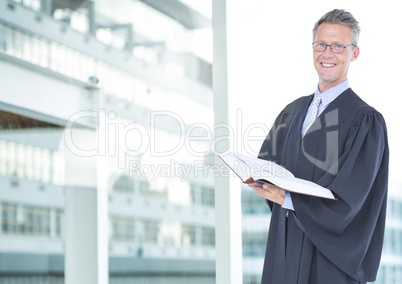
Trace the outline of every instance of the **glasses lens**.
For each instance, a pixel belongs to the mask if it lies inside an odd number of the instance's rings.
[[[321,52],[325,50],[326,48],[326,44],[321,42],[316,42],[312,44],[314,45],[313,46],[314,50]]]
[[[344,49],[344,47],[342,45],[338,44],[332,44],[331,47],[332,52],[337,53],[342,53]]]

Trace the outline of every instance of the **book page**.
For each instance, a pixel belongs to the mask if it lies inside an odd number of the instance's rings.
[[[232,170],[242,181],[244,183],[249,184],[253,184],[260,187],[265,182],[269,182],[290,192],[331,199],[335,199],[335,198],[331,191],[313,182],[295,177],[292,173],[285,168],[273,162],[253,157],[235,154],[231,153],[227,153],[219,156]]]

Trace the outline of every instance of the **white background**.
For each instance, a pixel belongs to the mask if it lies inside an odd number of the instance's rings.
[[[275,118],[286,104],[301,96],[308,95],[314,92],[318,82],[318,78],[313,65],[311,44],[313,24],[325,13],[335,8],[344,9],[352,13],[360,23],[361,33],[359,42],[360,50],[360,57],[350,65],[348,76],[350,86],[359,96],[383,114],[387,122],[391,157],[391,179],[402,182],[402,174],[398,173],[401,168],[399,163],[402,159],[400,140],[401,121],[399,103],[401,92],[400,83],[402,79],[402,43],[400,17],[400,11],[397,7],[397,1],[386,0],[382,1],[317,1],[313,0],[299,1],[280,1],[248,0],[238,2],[236,28],[232,30],[235,42],[234,53],[236,61],[232,66],[236,66],[231,75],[236,86],[230,89],[231,108],[241,109],[243,127],[257,122],[261,122],[271,126]]]

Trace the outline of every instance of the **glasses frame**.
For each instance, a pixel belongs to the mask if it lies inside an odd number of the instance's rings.
[[[347,47],[352,46],[356,47],[356,45],[355,44],[351,44],[343,46],[344,45],[338,44],[327,44],[323,42],[314,42],[313,41],[312,46],[314,50],[314,51],[318,52],[322,52],[326,51],[326,50],[329,45],[331,52],[333,52],[335,54],[339,54],[343,53],[343,52]],[[326,45],[324,46],[326,47],[322,50],[316,50],[315,45],[318,43]],[[341,52],[334,52],[333,47],[333,46],[337,46],[335,45],[339,45],[343,48]]]

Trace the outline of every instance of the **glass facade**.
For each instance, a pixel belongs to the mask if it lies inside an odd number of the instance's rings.
[[[3,85],[1,101],[0,156],[0,180],[2,184],[0,199],[0,250],[3,267],[0,271],[0,283],[64,283],[71,254],[69,248],[82,245],[91,246],[95,239],[84,242],[74,238],[82,232],[107,233],[107,248],[110,283],[154,283],[162,279],[168,283],[212,283],[214,279],[214,247],[215,243],[213,179],[203,174],[203,162],[209,148],[207,142],[196,140],[198,134],[210,130],[213,122],[211,63],[193,52],[195,38],[200,28],[186,26],[172,15],[138,1],[124,0],[117,3],[128,8],[128,12],[111,10],[109,1],[1,1],[0,32],[0,61],[14,69],[9,80],[16,80],[18,76],[26,75],[29,93]],[[107,221],[94,229],[90,229],[101,214],[91,209],[101,194],[92,192],[106,189]],[[84,168],[85,156],[90,157],[93,149],[104,160],[101,172],[99,161],[91,162]],[[210,23],[206,17],[177,2],[177,7],[189,12]],[[90,135],[97,135],[96,144],[87,144]],[[22,98],[22,104],[13,103],[13,95]],[[91,175],[90,167],[95,167],[95,180]],[[212,43],[204,42],[205,47],[211,51]],[[143,265],[154,267],[149,270],[142,269]],[[210,25],[204,34],[211,34]],[[28,263],[17,267],[16,262]]]
[[[27,144],[17,143],[13,141],[0,140],[0,175],[13,177],[17,180],[18,179],[29,180],[48,184],[61,185],[63,184],[63,170],[64,162],[62,153],[44,148],[34,146]]]

